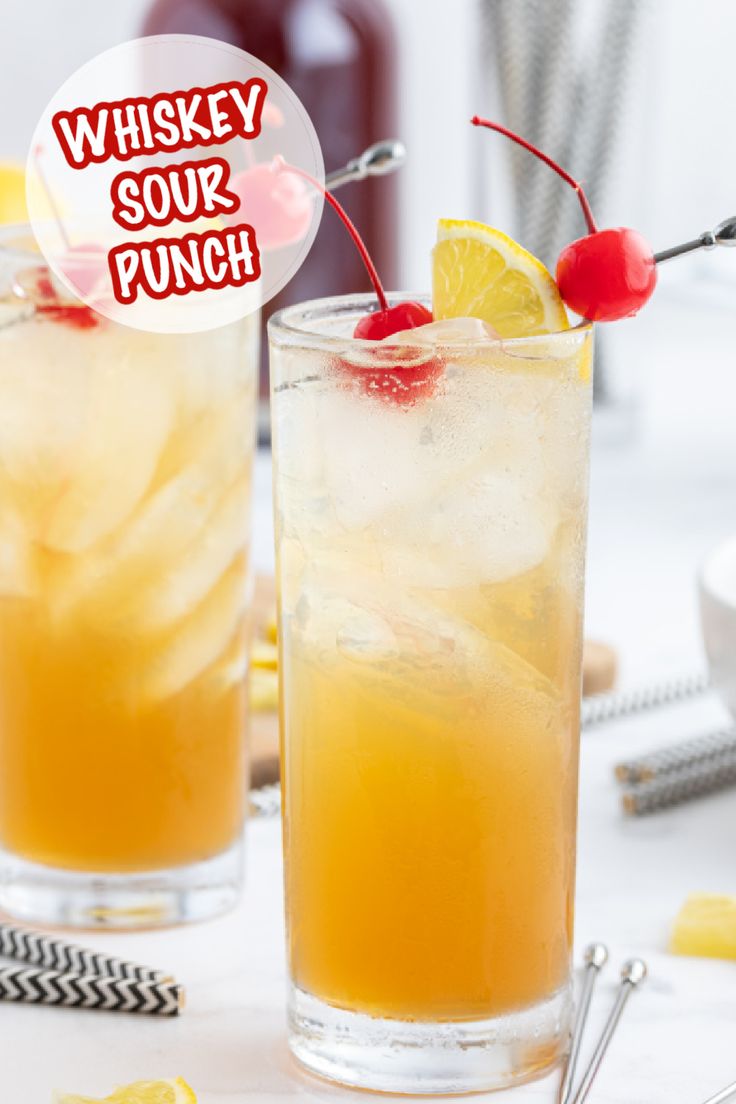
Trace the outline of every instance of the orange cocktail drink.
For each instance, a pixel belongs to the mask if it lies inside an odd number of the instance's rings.
[[[255,403],[254,321],[199,335],[156,335],[118,326],[77,303],[65,303],[48,290],[46,273],[32,258],[4,255],[0,357],[0,848],[8,871],[1,898],[6,908],[38,919],[122,923],[171,921],[187,896],[186,915],[205,914],[235,892],[246,786],[245,735],[246,610],[250,490]],[[205,891],[198,904],[187,870]]]
[[[400,1056],[413,1052],[424,1071],[407,1067],[406,1089],[436,1091],[513,1082],[550,1065],[566,1043],[573,908],[583,569],[592,334],[589,327],[503,342],[484,335],[481,323],[447,322],[429,347],[382,347],[379,369],[431,357],[443,368],[431,391],[412,403],[389,402],[365,381],[377,370],[372,351],[348,336],[368,299],[324,301],[284,312],[271,322],[275,480],[281,654],[287,928],[292,983],[292,1046],[305,1063],[327,1075],[375,1087],[401,1088]],[[379,1057],[390,1037],[392,1058]]]

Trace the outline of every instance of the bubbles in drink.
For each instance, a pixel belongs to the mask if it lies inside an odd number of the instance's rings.
[[[382,572],[418,586],[437,587],[495,583],[529,570],[548,557],[560,522],[581,509],[586,478],[576,461],[590,401],[589,389],[581,384],[574,350],[566,360],[550,357],[541,345],[539,357],[507,354],[503,343],[488,344],[488,325],[476,319],[452,319],[407,332],[419,342],[440,332],[449,341],[443,377],[434,396],[410,406],[367,398],[358,385],[326,376],[315,354],[313,365],[302,362],[302,377],[277,394],[274,416],[279,444],[280,493],[290,529],[301,541],[328,544],[335,531],[355,545],[359,563],[368,560],[370,547]]]

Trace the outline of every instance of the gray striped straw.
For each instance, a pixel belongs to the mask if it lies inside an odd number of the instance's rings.
[[[707,673],[699,673],[661,681],[633,690],[596,695],[583,701],[581,711],[581,726],[588,728],[598,724],[632,715],[639,712],[679,702],[706,692],[710,685]]]
[[[627,784],[637,784],[675,773],[687,768],[708,763],[718,763],[724,758],[729,759],[731,755],[736,755],[736,727],[722,729],[657,750],[640,757],[618,764],[615,768],[615,776],[621,782]]]
[[[700,764],[696,763],[671,774],[666,774],[651,781],[638,784],[622,795],[622,806],[625,813],[631,816],[643,816],[716,792],[736,784],[736,751],[725,753],[717,759]]]

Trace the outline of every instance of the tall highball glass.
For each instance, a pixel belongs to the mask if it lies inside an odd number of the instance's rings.
[[[241,845],[246,793],[246,638],[251,481],[256,403],[257,317],[203,334],[152,334],[115,324],[56,287],[27,230],[6,231],[0,246],[0,909],[27,920],[68,925],[147,926],[206,917],[234,903],[241,883]]]
[[[501,341],[449,323],[440,344],[368,343],[349,336],[373,300],[366,296],[317,301],[281,311],[270,323],[283,745],[283,809],[292,1050],[305,1067],[343,1083],[390,1092],[439,1093],[498,1088],[540,1076],[564,1054],[569,1037],[583,590],[593,333],[587,324],[553,335]],[[393,388],[390,374],[411,384]]]

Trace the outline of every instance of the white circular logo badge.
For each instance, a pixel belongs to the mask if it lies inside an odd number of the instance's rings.
[[[32,227],[42,253],[59,282],[59,293],[72,295],[115,322],[153,332],[197,332],[219,327],[257,310],[285,286],[308,255],[322,212],[323,161],[316,133],[300,101],[280,77],[258,59],[228,44],[199,36],[165,35],[127,42],[93,58],[73,74],[52,97],[37,126],[28,156],[27,197]]]

